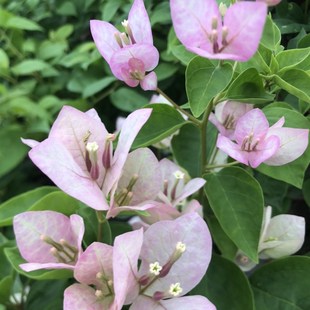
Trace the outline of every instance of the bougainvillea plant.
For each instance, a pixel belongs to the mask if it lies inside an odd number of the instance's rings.
[[[30,148],[28,157],[53,186],[44,186],[16,196],[0,205],[0,225],[11,230],[0,235],[0,260],[8,271],[0,269],[0,303],[9,309],[122,310],[144,310],[285,309],[310,309],[309,290],[310,262],[306,240],[307,208],[304,203],[309,203],[309,182],[307,171],[310,157],[309,138],[310,77],[309,73],[310,53],[309,36],[300,32],[298,40],[286,42],[272,16],[279,14],[275,6],[281,1],[254,1],[178,0],[163,1],[158,7],[154,1],[134,0],[122,8],[117,3],[126,1],[108,1],[102,12],[103,21],[94,12],[89,24],[85,21],[86,36],[94,41],[88,43],[96,55],[95,92],[99,92],[113,81],[113,86],[104,92],[100,104],[108,106],[112,103],[124,112],[117,120],[114,114],[89,106],[82,108],[72,102],[61,105],[47,136],[25,133],[20,142]],[[53,297],[45,299],[46,290]]]

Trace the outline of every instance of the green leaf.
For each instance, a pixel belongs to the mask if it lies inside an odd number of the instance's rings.
[[[303,184],[302,190],[304,199],[308,206],[310,207],[310,179],[307,179]]]
[[[166,79],[172,76],[178,70],[178,66],[173,65],[175,64],[165,63],[161,62],[154,70],[157,76],[159,82],[160,81]]]
[[[278,74],[280,75],[286,71],[295,67],[299,64],[306,60],[307,60],[308,63],[310,60],[310,48],[306,48],[302,49],[295,49],[287,50],[283,51],[276,55],[276,59],[279,65],[279,70],[282,72]]]
[[[134,111],[146,105],[149,101],[147,98],[141,95],[134,90],[131,89],[127,87],[121,87],[116,91],[111,94],[111,100],[114,106],[123,111],[130,112]]]
[[[218,255],[213,255],[212,259],[206,274],[199,284],[189,293],[192,295],[202,295],[206,297],[215,305],[217,310],[239,310],[243,309],[250,310],[255,310],[252,290],[246,277],[239,267],[232,262]]]
[[[38,53],[38,57],[44,60],[61,56],[65,54],[65,50],[66,50],[68,46],[67,42],[61,41],[55,42],[46,40],[42,42],[43,43],[39,46]]]
[[[56,12],[60,15],[69,16],[77,16],[77,12],[76,8],[72,2],[68,1],[61,3],[61,5],[57,8]]]
[[[51,66],[47,63],[41,60],[37,59],[27,59],[29,60],[25,60],[16,65],[12,67],[12,72],[16,75],[28,75],[35,72],[39,72],[44,70],[50,67]]]
[[[264,87],[262,79],[259,75],[258,71],[254,68],[249,68],[241,73],[231,84],[226,92],[225,99],[235,100],[241,102],[248,102],[258,104],[269,102],[273,100],[273,95],[266,93]]]
[[[213,241],[221,252],[222,256],[232,261],[235,257],[238,249],[236,246],[223,230],[219,223],[218,219],[213,215],[208,215],[207,218],[207,222],[209,229],[210,229]]]
[[[310,148],[308,148],[304,154],[293,162],[280,166],[269,166],[262,163],[257,169],[258,171],[278,180],[284,181],[297,187],[302,189],[304,174],[306,170],[310,160]],[[296,111],[283,108],[269,107],[267,106],[263,111],[271,125],[275,123],[283,116],[285,117],[285,122],[284,127],[297,128],[302,128],[309,129],[309,121],[302,115]]]
[[[250,282],[253,288],[256,308],[258,310],[268,310],[272,309],[291,310],[306,310],[310,309],[309,279],[310,271],[310,257],[295,256],[282,259],[269,263],[254,272],[250,278]]]
[[[170,106],[166,104],[153,104],[145,106],[148,108],[152,108],[153,110],[150,117],[147,122],[142,128],[136,138],[134,142],[132,147],[135,148],[151,145],[158,142],[167,137],[173,133],[182,126],[188,122],[182,117],[180,113]]]
[[[171,23],[171,18],[169,8],[169,4],[168,2],[164,2],[159,4],[158,4],[152,12],[150,16],[150,21],[152,26],[156,24],[157,23],[162,24],[166,24]]]
[[[61,191],[54,191],[50,193],[49,193],[38,200],[29,208],[29,211],[36,211],[49,210],[62,213],[68,216],[75,213],[76,211],[79,207],[79,201],[75,199]]]
[[[50,37],[51,39],[56,41],[59,40],[59,41],[67,39],[73,32],[74,30],[74,26],[70,24],[67,24],[60,27],[55,31],[53,31],[50,33]]]
[[[54,191],[59,190],[55,187],[48,186],[44,187],[40,187],[36,189],[27,192],[14,197],[6,201],[0,205],[0,226],[7,226],[12,225],[12,221],[14,216],[22,212],[28,211],[29,208],[36,202],[46,195]]]
[[[277,75],[274,76],[274,80],[276,84],[289,93],[307,102],[310,102],[310,87],[309,89],[310,81],[310,77],[305,71],[298,69],[289,69],[279,76]]]
[[[122,0],[114,0],[112,1],[108,1],[102,8],[102,17],[101,19],[107,22],[111,21],[112,19],[115,15],[117,11],[120,7],[122,4]]]
[[[180,130],[178,134],[174,136],[171,143],[173,154],[178,164],[188,171],[192,178],[201,176],[201,135],[200,131],[197,127],[192,124],[185,124]],[[207,141],[207,158],[209,158],[213,149],[215,145],[218,133],[217,129],[213,125],[209,123],[208,124],[206,137]]]
[[[34,31],[42,31],[43,29],[41,26],[31,20],[28,19],[23,17],[18,16],[14,16],[10,18],[9,19],[6,24],[7,29],[8,28],[12,28],[25,30]]]
[[[187,66],[194,57],[196,57],[196,55],[195,54],[190,52],[182,45],[171,46],[171,51],[175,57],[181,61],[181,63],[182,63]]]
[[[189,101],[190,107],[195,117],[199,117],[205,110],[210,103],[213,98],[226,88],[232,78],[233,70],[231,65],[227,63],[226,64],[215,67],[210,60],[197,56],[190,62],[187,68],[186,73],[186,90]]]
[[[273,51],[277,51],[281,41],[281,33],[279,29],[275,23],[272,20],[271,15],[267,16],[267,17],[263,33],[261,40],[261,44]]]
[[[15,270],[19,273],[29,278],[37,280],[59,279],[69,278],[73,277],[72,270],[62,269],[56,269],[51,271],[47,270],[39,270],[28,272],[23,271],[19,266],[21,264],[26,262],[20,255],[19,251],[17,247],[13,247],[15,248],[6,248],[4,251],[7,258]]]
[[[224,231],[235,244],[252,260],[258,262],[258,254],[257,252],[262,220],[263,214],[264,203],[262,190],[258,182],[248,173],[243,169],[236,167],[227,167],[217,173],[206,175],[207,182],[205,186],[205,191],[212,209],[220,224]]]
[[[83,98],[87,98],[99,92],[108,86],[117,79],[113,78],[115,77],[105,77],[105,78],[98,80],[90,84],[85,87],[82,94],[83,96]]]
[[[20,140],[21,136],[25,133],[22,128],[11,125],[12,126],[5,127],[0,128],[0,139],[1,143],[0,154],[0,163],[1,161],[0,170],[0,177],[4,175],[10,171],[18,165],[25,157],[27,153],[28,149]]]
[[[8,69],[9,67],[9,58],[4,50],[0,48],[0,68],[2,72],[2,68],[4,71],[4,69]],[[0,73],[1,75],[1,72]]]
[[[55,281],[48,280],[38,281],[33,282],[30,288],[25,305],[25,309],[32,310],[40,309],[49,310],[63,309],[63,300],[64,290],[71,284],[66,280],[53,280]]]

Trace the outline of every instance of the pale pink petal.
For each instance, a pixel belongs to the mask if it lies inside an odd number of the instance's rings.
[[[30,272],[35,270],[46,269],[50,270],[53,269],[65,269],[74,270],[75,267],[76,266],[63,263],[24,263],[19,265],[19,267],[23,270],[27,272]]]
[[[174,252],[178,242],[184,243],[186,247],[185,251],[177,261],[173,265],[167,275],[155,281],[150,287],[146,289],[145,294],[152,296],[155,291],[167,291],[172,283],[179,283],[183,290],[182,295],[188,292],[197,285],[205,273],[210,262],[212,249],[212,242],[209,230],[205,222],[197,213],[193,212],[184,215],[172,221],[160,221],[150,226],[144,235],[144,240],[140,257],[142,262],[139,272],[140,277],[149,273],[149,263],[158,262],[162,267],[167,263]]]
[[[115,38],[115,34],[120,34],[120,33],[114,26],[107,22],[98,20],[91,20],[90,23],[90,27],[92,36],[98,50],[105,60],[110,64],[110,61],[113,54],[118,50],[120,50],[120,47],[117,42]]]
[[[48,138],[35,147],[29,152],[29,156],[34,163],[38,166],[40,170],[48,176],[58,187],[71,196],[83,202],[96,210],[107,210],[109,207],[98,185],[76,162],[73,158],[72,155],[63,144],[59,143],[55,138]]]
[[[150,73],[146,75],[142,81],[140,81],[141,88],[146,91],[149,90],[156,90],[157,88],[157,76],[155,72],[150,72]]]
[[[196,192],[202,187],[203,187],[206,182],[204,179],[200,178],[196,178],[189,181],[182,190],[181,194],[174,199],[173,204],[175,206],[183,200]]]
[[[82,246],[83,237],[85,232],[85,228],[83,219],[81,216],[74,214],[70,216],[70,223],[74,236],[77,241],[77,246],[79,253],[78,258],[83,251]]]
[[[140,148],[130,153],[127,158],[123,170],[122,175],[120,179],[118,184],[118,188],[117,192],[121,191],[127,188],[132,178],[137,177],[137,180],[132,189],[133,197],[131,201],[130,200],[130,205],[133,206],[143,202],[147,200],[154,200],[161,188],[162,182],[162,176],[160,172],[159,164],[157,158],[151,150],[147,148]]]
[[[108,211],[106,217],[107,219],[115,217],[120,213],[124,211],[133,211],[137,210],[138,211],[146,211],[149,209],[154,207],[154,204],[157,202],[150,201],[146,201],[143,203],[138,205],[132,206],[116,206],[112,205]]]
[[[153,207],[148,209],[147,211],[149,215],[147,216],[141,216],[144,222],[150,225],[160,221],[167,220],[172,220],[180,216],[181,214],[177,209],[169,204],[166,204],[158,202],[154,203]]]
[[[64,300],[63,309],[66,310],[79,310],[77,309],[98,310],[107,309],[113,298],[109,297],[102,300],[98,301],[95,295],[95,290],[87,285],[77,284],[73,284],[67,288],[64,292]]]
[[[244,2],[237,2],[229,7],[224,17],[224,24],[228,29],[228,38],[227,36],[228,45],[223,49],[223,53],[239,55],[241,61],[246,61],[254,55],[258,47],[267,15],[267,6],[263,3],[243,1]]]
[[[193,296],[180,297],[164,300],[156,301],[150,297],[144,296],[139,296],[134,302],[129,309],[132,310],[140,310],[144,309],[151,310],[190,310],[216,310],[216,307],[206,298],[202,296],[197,295]]]
[[[211,49],[211,44],[210,47],[208,49],[205,47],[201,48],[188,46],[187,48],[189,51],[206,58],[213,59],[220,59],[224,60],[226,59],[238,61],[243,61],[243,57],[240,53],[236,54],[230,53],[225,53],[226,48],[224,51],[225,52],[217,53],[213,53],[213,51]]]
[[[283,165],[293,161],[302,155],[307,149],[308,143],[309,130],[307,129],[288,128],[284,127],[280,128],[271,127],[268,132],[268,136],[273,135],[277,136],[280,140],[280,147],[277,151],[272,157],[265,161],[266,165],[276,166]]]
[[[202,206],[197,200],[193,199],[185,205],[182,211],[182,214],[184,214],[192,212],[197,212],[202,218],[203,216],[203,208]]]
[[[115,300],[120,310],[124,303],[127,304],[131,303],[138,295],[139,287],[137,280],[137,276],[138,260],[142,245],[143,239],[143,230],[141,229],[123,234],[116,237],[114,242],[113,259],[114,288],[115,296]]]
[[[279,128],[283,127],[284,123],[285,123],[285,119],[283,115],[276,123],[269,128],[269,133],[271,129]]]
[[[272,157],[279,150],[280,144],[280,140],[277,136],[273,135],[264,140],[258,144],[257,151],[254,151],[248,152],[248,161],[250,166],[254,168],[258,167],[261,163],[266,162],[266,160]]]
[[[266,231],[263,242],[259,244],[262,258],[278,258],[294,254],[296,252],[300,249],[303,244],[305,236],[305,220],[303,217],[292,215],[281,214],[272,218],[271,219]],[[268,246],[270,242],[273,246]],[[275,242],[275,244],[271,243]]]
[[[241,163],[248,165],[248,159],[250,152],[246,152],[242,151],[241,150],[240,146],[233,142],[229,139],[226,137],[219,134],[218,137],[216,146],[225,153],[229,155],[232,158],[240,162]]]
[[[256,109],[251,110],[245,114],[241,117],[239,119],[236,125],[235,134],[235,138],[238,144],[241,146],[245,137],[253,134],[253,141],[258,139],[263,140],[269,129],[269,124],[267,119],[264,114],[261,110],[256,108]]]
[[[69,106],[64,106],[60,112],[51,129],[49,136],[49,138],[55,138],[67,148],[78,165],[87,173],[88,173],[86,166],[85,159],[86,148],[85,147],[85,141],[90,142],[96,142],[99,147],[97,157],[101,160],[104,149],[106,138],[108,133],[104,125],[99,118],[97,113],[92,109],[85,113]],[[104,172],[104,168],[103,168],[100,160],[98,161],[101,176],[97,182],[101,185]]]
[[[132,31],[134,39],[135,39],[136,43],[142,43],[153,44],[153,41],[151,27],[149,18],[146,10],[144,5],[144,1],[142,0],[135,0],[130,10],[128,18],[129,25]]]
[[[221,119],[217,117],[215,113],[211,113],[209,117],[209,121],[216,127],[221,134],[226,136],[226,129],[222,124],[220,120]],[[214,111],[216,112],[216,110]]]
[[[107,286],[103,286],[104,281],[98,280],[96,276],[100,271],[107,278],[113,280],[112,259],[113,247],[103,243],[95,242],[86,248],[86,249],[81,255],[75,267],[74,274],[75,279],[81,283],[90,285],[91,284],[97,285],[105,293],[109,293]]]
[[[123,167],[127,158],[130,148],[136,136],[142,127],[146,122],[150,116],[152,109],[141,109],[132,113],[128,116],[123,124],[121,132],[119,138],[117,147],[114,154],[111,168],[108,171],[105,180],[104,189],[104,193],[107,195],[115,184],[117,183],[121,175]]]
[[[145,71],[150,71],[154,69],[157,65],[159,60],[159,54],[157,50],[153,45],[147,44],[136,44],[126,47],[125,47],[114,53],[109,63],[111,68],[112,72],[118,79],[123,80],[124,74],[122,70],[127,69],[129,70],[128,64],[129,60],[135,58],[143,62]]]
[[[170,0],[171,15],[174,29],[178,38],[186,48],[198,48],[200,47],[204,50],[208,50],[209,53],[212,53],[212,47],[208,37],[211,31],[212,19],[214,17],[218,19],[218,29],[220,29],[220,24],[221,18],[216,0],[211,0],[207,1],[203,0],[192,0],[188,1],[178,0]]]
[[[274,6],[280,3],[282,0],[255,0],[258,2],[263,2],[267,4],[269,6]]]
[[[69,218],[61,213],[50,211],[30,211],[28,212],[20,213],[14,217],[13,224],[16,242],[22,257],[30,263],[36,263],[43,266],[36,269],[47,268],[66,268],[64,267],[71,269],[75,264],[75,262],[68,262],[68,264],[59,264],[57,259],[50,252],[52,246],[41,240],[42,235],[52,238],[56,243],[63,239],[72,246],[78,249],[81,249],[80,238],[76,236],[75,232],[76,226],[73,230]],[[79,220],[80,230],[84,231],[83,220],[77,215],[75,215],[75,220]],[[24,267],[28,270],[34,270],[34,265]]]
[[[21,141],[26,145],[32,148],[39,144],[40,142],[37,141],[32,139],[27,139],[21,138]]]

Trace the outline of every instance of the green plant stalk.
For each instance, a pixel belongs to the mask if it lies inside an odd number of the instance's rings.
[[[106,219],[104,211],[96,211],[97,218],[98,222],[97,239],[98,242],[102,242],[103,241],[108,244],[111,245],[112,243],[112,235],[110,226],[108,220]],[[103,237],[104,235],[104,239]]]
[[[201,122],[189,113],[183,109],[175,102],[165,93],[161,90],[161,89],[157,88],[156,91],[171,103],[175,109],[187,116],[189,120],[193,122],[195,124],[199,126],[201,125]]]

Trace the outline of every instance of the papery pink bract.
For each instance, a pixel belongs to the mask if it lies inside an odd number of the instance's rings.
[[[209,121],[219,130],[220,134],[229,138],[232,139],[234,138],[234,133],[236,124],[240,117],[242,116],[252,109],[253,109],[253,104],[247,104],[234,101],[223,101],[215,106],[215,112],[210,114]]]
[[[217,142],[217,147],[233,158],[240,162],[255,168],[275,154],[280,147],[280,140],[277,136],[273,135],[266,137],[268,132],[269,126],[267,119],[261,110],[257,109],[253,109],[240,118],[236,126],[235,133],[236,144],[226,137],[219,134]]]
[[[157,66],[159,58],[159,54],[153,43],[150,21],[145,8],[143,0],[135,0],[129,13],[128,20],[122,23],[126,33],[121,33],[112,25],[104,21],[95,20],[91,20],[90,24],[92,36],[99,51],[103,57],[109,64],[112,72],[117,78],[123,81],[130,87],[135,87],[140,84],[143,90],[155,90],[157,87],[157,77],[154,72],[150,72]],[[146,74],[147,71],[151,73]]]
[[[269,6],[274,6],[280,3],[282,0],[255,0],[258,2],[263,2],[267,4]]]
[[[69,218],[61,213],[50,211],[28,211],[14,216],[13,225],[17,246],[23,258],[29,262],[20,265],[21,268],[26,271],[30,271],[40,269],[74,269],[76,263],[82,252],[82,248],[81,246],[84,233],[84,226],[83,219],[78,215],[71,215]],[[55,246],[41,239],[44,238],[48,238],[59,244],[64,240],[72,247],[76,250],[74,253],[65,246],[63,246],[67,251],[72,254],[72,260],[63,255],[62,251],[57,251],[64,259],[60,260],[54,255],[52,254],[51,249],[55,248]]]
[[[135,302],[130,308],[130,310],[152,309],[153,310],[193,310],[216,310],[216,308],[208,299],[203,296],[196,295],[198,296],[187,296],[179,298],[175,298],[166,300],[162,300],[158,301],[158,302],[151,298],[146,296],[139,296]]]
[[[179,295],[184,295],[197,285],[205,273],[211,258],[212,246],[212,242],[210,234],[206,224],[202,218],[197,214],[193,212],[182,216],[172,221],[161,221],[154,224],[145,232],[143,244],[140,256],[141,260],[141,266],[139,270],[139,275],[148,274],[150,263],[158,262],[162,267],[167,263],[176,249],[176,245],[180,242],[186,246],[186,250],[176,262],[172,266],[168,274],[156,281],[149,287],[145,290],[144,294],[152,297],[154,293],[158,291],[166,291],[172,283],[180,282],[183,292]]]
[[[151,109],[144,109],[138,110],[130,114],[125,121],[119,136],[119,140],[116,148],[114,154],[112,152],[110,136],[98,116],[95,110],[91,110],[85,113],[79,111],[74,108],[65,106],[60,112],[51,130],[49,137],[42,142],[37,144],[32,141],[25,140],[26,144],[33,146],[32,150],[28,153],[31,159],[57,186],[70,195],[88,205],[96,210],[108,210],[110,207],[107,198],[116,186],[119,179],[129,151],[134,139],[151,114]],[[96,143],[98,147],[96,153],[97,163],[96,161],[97,173],[96,177],[92,174],[87,161],[87,143]],[[103,158],[104,153],[109,159],[109,167],[104,167]]]
[[[228,59],[240,61],[246,61],[252,57],[256,51],[262,34],[267,13],[267,7],[265,3],[239,2],[232,5],[228,8],[225,15],[222,19],[216,0],[191,0],[187,1],[177,0],[171,0],[170,3],[173,26],[178,38],[185,47],[190,51],[203,57],[217,59]]]
[[[269,165],[277,166],[286,164],[296,159],[303,154],[307,147],[309,130],[305,129],[290,128],[282,127],[284,123],[284,118],[282,118],[275,124],[269,128],[268,122],[262,111],[258,109],[253,109],[240,118],[236,126],[235,133],[235,137],[236,143],[225,137],[219,134],[217,142],[217,147],[226,153],[231,157],[240,162],[255,168],[259,166],[263,162]]]
[[[76,310],[75,306],[79,304],[83,309],[97,309],[120,310],[125,302],[126,298],[131,300],[130,294],[137,295],[138,286],[136,280],[138,260],[143,240],[143,233],[141,229],[136,231],[127,233],[116,237],[114,243],[113,247],[99,242],[95,242],[90,245],[80,257],[76,265],[74,276],[81,284],[74,284],[66,289],[64,299],[64,310]],[[94,288],[90,287],[91,284]]]

